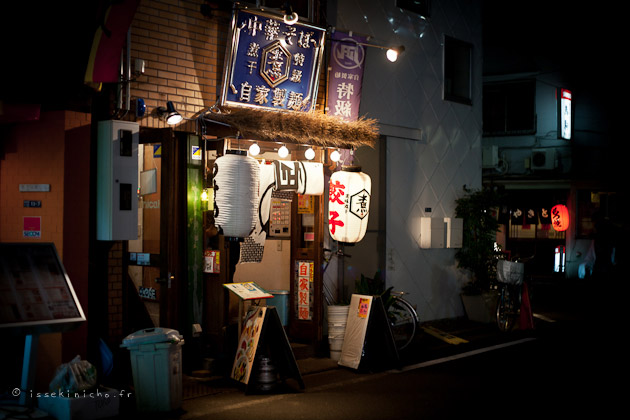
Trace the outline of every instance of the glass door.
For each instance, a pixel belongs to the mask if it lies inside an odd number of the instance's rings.
[[[162,281],[160,273],[160,227],[162,202],[162,187],[161,183],[162,167],[162,143],[141,143],[139,147],[138,200],[138,239],[128,242],[128,273],[149,316],[154,326],[160,326],[160,285]]]

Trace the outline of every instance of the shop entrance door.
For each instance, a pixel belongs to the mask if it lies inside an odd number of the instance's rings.
[[[179,266],[176,251],[180,240],[177,232],[179,209],[175,204],[178,189],[176,173],[176,166],[177,153],[175,149],[172,129],[141,129],[139,142],[138,187],[138,240],[129,240],[127,250],[128,274],[154,327],[178,328],[179,284]]]

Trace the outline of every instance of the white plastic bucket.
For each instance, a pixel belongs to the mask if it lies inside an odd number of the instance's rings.
[[[330,358],[334,360],[339,360],[341,353],[345,332],[349,310],[349,306],[328,306],[328,336],[329,342]]]

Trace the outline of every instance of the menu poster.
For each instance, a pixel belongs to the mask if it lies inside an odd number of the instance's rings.
[[[260,299],[273,298],[274,296],[263,289],[259,286],[252,282],[245,282],[241,283],[229,283],[223,284],[227,289],[234,293],[240,298],[244,300],[255,300]]]
[[[83,312],[62,264],[52,243],[0,243],[0,327],[49,326],[53,324],[75,323],[85,320]]]
[[[232,370],[231,377],[236,380],[245,384],[248,384],[251,373],[263,323],[265,318],[266,307],[252,307],[245,318],[241,335],[239,339],[237,351]]]

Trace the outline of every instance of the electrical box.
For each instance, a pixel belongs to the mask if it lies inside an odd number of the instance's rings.
[[[445,224],[443,218],[421,217],[421,230],[420,247],[424,249],[433,248],[444,248],[445,244]]]
[[[98,122],[97,148],[97,240],[135,240],[138,236],[138,157],[139,125],[134,122],[111,120]]]
[[[443,218],[446,226],[446,248],[461,248],[463,240],[463,218]]]

